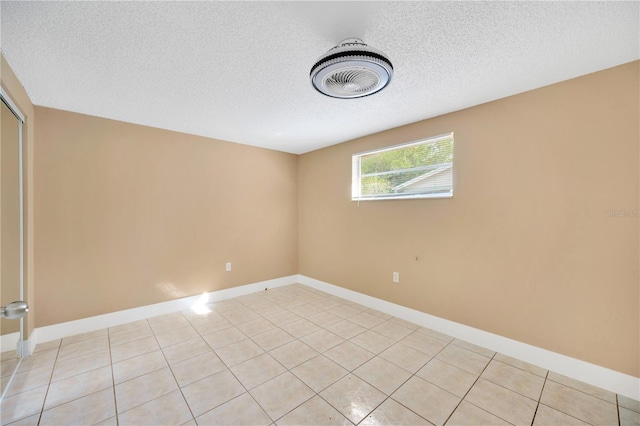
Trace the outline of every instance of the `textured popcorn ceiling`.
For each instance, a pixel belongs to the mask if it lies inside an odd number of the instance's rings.
[[[295,153],[302,153],[358,137],[522,92],[638,59],[640,55],[640,3],[586,2],[320,2],[1,2],[1,46],[3,54],[25,87],[34,104]],[[390,86],[376,95],[356,100],[338,100],[322,96],[310,87],[309,72],[316,58],[345,38],[357,37],[388,55],[397,71]]]

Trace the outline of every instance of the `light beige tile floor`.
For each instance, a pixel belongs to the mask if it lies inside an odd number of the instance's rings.
[[[25,358],[2,404],[0,417],[3,425],[274,425],[377,425],[381,424],[438,425],[640,425],[640,402],[635,401],[376,311],[301,285],[290,285],[211,304],[209,313],[178,312],[40,344],[32,356]],[[3,388],[16,359],[2,354]]]

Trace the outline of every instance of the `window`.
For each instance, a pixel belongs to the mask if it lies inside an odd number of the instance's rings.
[[[445,135],[353,155],[352,160],[352,200],[408,199],[413,198],[436,198],[451,197],[453,193],[453,132]]]

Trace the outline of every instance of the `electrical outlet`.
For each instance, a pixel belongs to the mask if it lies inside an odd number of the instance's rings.
[[[232,267],[232,266],[231,262],[227,262],[225,266],[225,268],[227,272],[231,271]]]
[[[395,283],[399,283],[399,273],[397,272],[393,272],[393,282]]]

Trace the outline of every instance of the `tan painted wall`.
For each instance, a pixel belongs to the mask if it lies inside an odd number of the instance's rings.
[[[289,154],[40,107],[36,107],[35,196],[37,311],[36,323],[38,327],[284,276],[297,273],[297,156]],[[232,272],[225,272],[225,262],[232,262]]]
[[[25,319],[25,328],[26,332],[25,339],[29,338],[34,328],[35,321],[34,274],[34,242],[33,175],[34,166],[33,159],[35,129],[34,116],[34,108],[24,88],[18,80],[3,56],[0,55],[0,83],[26,118],[23,127],[23,174],[24,218],[24,268],[25,298],[31,308]]]
[[[639,171],[639,62],[635,62],[604,71],[302,155],[299,162],[299,273],[379,298],[636,376],[640,376],[639,341],[640,332],[638,247]],[[454,198],[446,199],[351,202],[351,154],[444,133],[455,131]],[[606,216],[608,210],[628,210],[633,215],[624,217]],[[392,284],[393,271],[400,272],[400,284]]]

